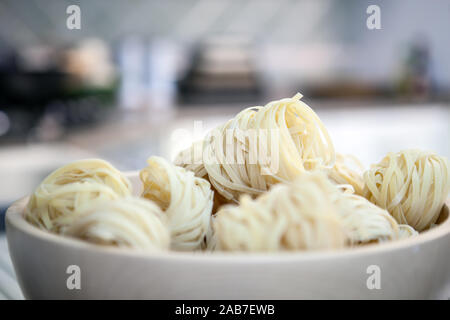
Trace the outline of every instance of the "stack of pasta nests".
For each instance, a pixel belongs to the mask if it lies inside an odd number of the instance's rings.
[[[173,163],[158,157],[150,157],[146,168],[142,169],[139,176],[143,187],[138,196],[133,196],[131,184],[123,174],[103,160],[81,160],[58,169],[46,178],[31,197],[25,212],[28,221],[51,232],[86,240],[93,243],[151,250],[268,251],[335,249],[393,240],[414,236],[436,224],[450,188],[448,160],[431,152],[408,150],[390,154],[365,172],[356,158],[335,153],[332,141],[324,125],[314,111],[301,100],[301,94],[293,97],[246,109],[179,154]]]

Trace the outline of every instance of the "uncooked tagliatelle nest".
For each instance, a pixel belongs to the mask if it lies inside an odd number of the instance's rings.
[[[189,149],[182,152],[174,162],[179,165],[194,171],[198,176],[207,177],[216,190],[226,201],[238,203],[241,194],[248,194],[254,197],[268,191],[272,185],[282,182],[289,182],[302,173],[309,171],[333,166],[335,157],[334,148],[326,128],[311,108],[301,101],[301,95],[297,93],[294,97],[271,102],[263,107],[254,107],[243,110],[231,120],[211,132],[203,142],[197,142]]]
[[[332,249],[381,241],[398,239],[417,234],[411,227],[399,226],[387,211],[377,207],[362,197],[342,191],[330,182],[323,172],[303,173],[292,184],[282,184],[275,186],[268,192],[254,200],[247,196],[243,196],[239,206],[231,205],[224,206],[217,213],[213,224],[214,232],[211,249],[230,251],[267,251]]]
[[[235,251],[265,251],[335,249],[344,247],[346,240],[346,236],[343,222],[331,198],[325,196],[333,187],[323,174],[310,174],[304,173],[292,185],[280,184],[274,187],[268,192],[254,200],[247,196],[242,197],[239,206],[227,205],[217,212],[214,222],[214,234],[216,245],[216,250]]]
[[[328,170],[328,177],[334,182],[339,185],[347,185],[352,188],[355,194],[359,195],[363,195],[364,181],[362,175],[364,168],[362,164],[355,156],[349,155],[344,155],[337,153],[336,156],[336,160],[334,166]]]
[[[345,192],[340,192],[333,195],[335,205],[338,207],[338,211],[343,220],[344,227],[346,231],[347,240],[348,245],[353,245],[364,244],[374,242],[380,242],[405,238],[418,234],[414,229],[407,225],[399,225],[395,219],[385,210],[373,204],[363,197],[358,195]]]
[[[436,222],[447,197],[450,185],[448,160],[433,153],[416,150],[407,150],[396,153],[390,153],[379,163],[372,166],[364,175],[366,187],[364,193],[365,197],[378,206],[388,210],[398,223],[407,224],[419,231],[427,229]]]
[[[154,203],[145,199],[134,197],[127,197],[118,199],[106,201],[93,201],[76,212],[76,216],[70,226],[65,230],[63,234],[97,244],[104,245],[110,245],[122,247],[130,247],[143,250],[168,250],[170,242],[170,235],[169,230],[165,223],[163,214],[160,208]]]
[[[148,166],[140,171],[140,178],[144,186],[142,196],[143,197],[153,201],[163,210],[164,214],[167,218],[169,228],[171,235],[171,248],[175,250],[194,250],[199,249],[205,246],[205,238],[210,230],[210,225],[214,194],[208,181],[201,178],[195,177],[194,173],[183,168],[174,165],[159,157],[150,157],[147,162]]]
[[[131,184],[125,176],[106,161],[95,159],[87,159],[73,162],[56,170],[44,179],[31,196],[25,211],[25,216],[27,220],[43,229],[58,233],[72,222],[72,213],[79,208],[94,200],[110,200],[131,195]]]

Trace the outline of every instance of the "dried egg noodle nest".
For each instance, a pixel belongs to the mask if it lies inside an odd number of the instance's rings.
[[[214,222],[214,240],[217,250],[234,251],[272,251],[295,250],[334,249],[345,247],[346,237],[343,222],[331,197],[323,196],[334,186],[321,174],[312,174],[304,173],[291,185],[280,184],[275,186],[268,192],[253,200],[247,194],[242,197],[239,206],[231,205],[224,206],[216,215]]]
[[[209,180],[216,190],[228,201],[232,201],[237,203],[241,194],[248,194],[254,197],[269,190],[272,185],[281,182],[289,182],[302,173],[312,170],[333,167],[335,155],[334,148],[326,128],[311,108],[301,101],[301,95],[297,93],[294,97],[271,102],[263,107],[256,107],[245,109],[232,119],[209,134],[202,144],[198,142],[178,156],[174,162],[193,171],[199,176],[203,177],[207,174]],[[203,149],[201,164],[198,155],[192,156],[193,150],[199,147]],[[261,154],[268,156],[262,161]],[[250,136],[256,133],[256,139]],[[233,150],[232,155],[227,151]],[[194,165],[191,160],[196,162]]]
[[[63,185],[75,182],[86,181],[97,182],[108,186],[121,196],[126,196],[131,195],[132,190],[130,181],[118,170],[109,163],[103,160],[97,159],[87,159],[75,161],[56,170],[43,180],[42,185],[47,185],[51,184],[58,185]]]
[[[354,192],[358,195],[363,195],[364,184],[364,180],[362,176],[362,172],[364,171],[364,168],[360,161],[355,157],[351,155],[343,155],[336,153],[336,161],[334,165],[328,172],[328,177],[334,182],[339,185],[349,185],[353,188]]]
[[[37,188],[30,198],[29,202],[25,211],[25,216],[28,221],[41,228],[57,233],[72,222],[72,214],[76,209],[86,205],[89,201],[103,199],[108,200],[115,199],[119,197],[131,195],[131,184],[119,171],[103,160],[94,159],[76,161],[60,168],[51,173]]]
[[[195,250],[200,248],[205,245],[205,238],[210,228],[211,213],[213,204],[213,192],[209,183],[204,179],[196,177],[193,172],[187,170],[181,167],[176,166],[159,157],[150,157],[147,161],[149,165],[140,172],[140,177],[144,187],[142,196],[157,203],[164,212],[167,217],[168,224],[171,234],[171,248],[177,250]]]
[[[448,160],[433,153],[416,150],[408,150],[395,153],[388,153],[379,164],[374,165],[364,173],[365,186],[364,196],[375,204],[391,213],[398,223],[407,224],[420,231],[428,228],[437,221],[449,191],[449,175]]]
[[[224,197],[222,194],[230,195],[230,192],[225,190],[223,186],[215,180],[210,180],[208,173],[203,163],[203,159],[204,145],[208,146],[208,141],[201,140],[193,143],[191,147],[179,153],[174,161],[175,165],[183,167],[187,170],[194,172],[195,176],[205,179],[215,188],[213,209],[212,212],[215,213],[221,206],[230,202],[230,200]],[[245,146],[244,148],[245,141],[238,141],[234,144],[238,148],[237,152],[241,154],[245,152]],[[225,126],[230,127],[235,126],[235,120],[240,118],[237,115],[236,117],[228,121],[225,125],[220,127],[221,128]],[[250,115],[255,112],[253,107],[242,111],[241,114],[246,114]],[[229,167],[241,168],[246,167],[241,164],[232,164],[227,165]],[[220,170],[220,165],[212,165],[212,171],[216,171]],[[252,193],[260,193],[260,190],[250,190],[244,188],[245,191]],[[240,193],[239,191],[234,192],[235,197],[239,197]],[[214,157],[214,155],[210,153],[209,158]],[[208,147],[209,152],[211,152],[212,148]],[[226,184],[226,178],[222,179]],[[242,189],[242,186],[238,187],[238,189]],[[218,134],[221,134],[219,130]],[[222,158],[224,153],[222,152]]]
[[[221,195],[228,201],[234,200],[236,203],[242,193],[255,195],[267,190],[267,187],[257,188],[258,183],[256,180],[261,180],[260,169],[257,164],[249,164],[249,139],[245,136],[245,132],[250,129],[249,125],[250,119],[256,115],[256,108],[249,108],[242,111],[234,118],[230,120],[222,126],[214,130],[206,139],[204,145],[204,150],[202,159],[204,168],[208,175],[208,179],[215,189]],[[234,155],[230,159],[227,150],[227,144],[233,148]],[[227,141],[226,133],[233,141]]]
[[[92,243],[104,245],[112,245],[122,247],[130,247],[145,250],[168,250],[170,242],[170,234],[168,229],[163,220],[164,218],[161,209],[154,203],[145,199],[134,197],[127,197],[118,199],[106,201],[94,201],[76,212],[77,217],[69,227],[64,232],[65,235],[85,240]]]
[[[336,193],[334,203],[339,207],[339,212],[343,219],[344,226],[348,239],[349,245],[361,244],[373,242],[378,242],[397,239],[404,238],[417,234],[411,227],[398,224],[394,218],[386,211],[373,204],[363,197],[354,194],[346,193]]]

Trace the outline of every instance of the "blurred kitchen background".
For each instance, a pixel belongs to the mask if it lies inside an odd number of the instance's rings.
[[[433,150],[449,157],[450,83],[450,0],[423,1],[419,0],[350,0],[342,1],[320,0],[132,0],[67,1],[63,0],[0,0],[0,212],[4,212],[11,202],[31,192],[44,176],[57,167],[74,159],[93,157],[105,158],[122,170],[135,170],[145,166],[145,160],[151,155],[172,156],[209,129],[226,120],[245,107],[261,104],[301,92],[306,102],[317,112],[329,129],[338,152],[355,154],[367,165],[380,159],[385,153],[413,147]],[[381,31],[366,28],[367,6],[377,4],[381,10]],[[66,25],[68,6],[74,4],[81,8],[81,30],[69,30]],[[0,213],[0,230],[4,223]]]

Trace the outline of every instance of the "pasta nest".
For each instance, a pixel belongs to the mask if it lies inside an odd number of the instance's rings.
[[[73,162],[56,170],[44,179],[31,196],[25,211],[25,216],[28,221],[41,228],[49,231],[58,233],[64,228],[73,221],[72,213],[90,201],[104,199],[110,200],[125,196],[131,195],[131,185],[127,178],[123,176],[121,172],[105,161],[96,159],[87,159]]]
[[[385,210],[373,204],[363,197],[355,194],[345,192],[343,193],[336,193],[334,199],[334,203],[338,206],[340,215],[342,217],[345,230],[346,230],[347,242],[349,246],[376,242],[381,242],[409,237],[419,234],[413,228],[407,225],[399,225],[395,219]]]
[[[328,180],[322,174],[303,174],[290,185],[280,184],[275,186],[267,193],[253,200],[247,195],[242,196],[239,206],[227,205],[221,208],[214,219],[214,234],[217,250],[234,251],[268,251],[291,250],[335,249],[344,247],[346,238],[343,222],[330,197],[323,196],[332,192],[337,192]]]
[[[164,220],[165,218],[160,208],[154,203],[145,199],[134,197],[128,197],[106,201],[94,201],[80,209],[76,213],[76,217],[73,222],[64,232],[65,235],[81,239],[93,243],[103,245],[110,245],[122,247],[130,247],[145,250],[168,250],[170,242],[170,234]]]
[[[419,231],[429,228],[437,221],[449,191],[449,175],[448,160],[433,153],[416,150],[407,150],[396,153],[388,153],[380,163],[374,165],[363,174],[365,183],[364,196],[376,205],[389,211],[399,224],[407,224]]]
[[[171,235],[171,248],[177,250],[194,250],[199,249],[205,246],[205,238],[210,229],[211,214],[212,210],[214,193],[211,189],[209,182],[204,179],[197,177],[190,171],[172,164],[160,157],[151,157],[147,160],[148,166],[140,171],[140,178],[143,184],[143,188],[142,197],[154,201],[163,211],[167,219]]]
[[[337,153],[336,156],[336,160],[334,165],[328,172],[328,177],[334,182],[339,185],[345,185],[354,191],[355,194],[363,196],[364,180],[362,174],[364,170],[364,166],[362,164],[355,156],[349,155],[344,155]]]
[[[243,110],[231,120],[215,129],[201,142],[196,142],[189,149],[184,151],[176,158],[175,163],[195,172],[199,176],[203,177],[207,176],[213,186],[226,202],[233,202],[237,203],[241,194],[248,194],[254,197],[268,191],[272,185],[282,182],[289,182],[302,173],[313,170],[332,167],[335,160],[334,148],[326,128],[312,109],[300,100],[302,96],[298,94],[293,97],[271,102],[263,107],[254,107]]]

